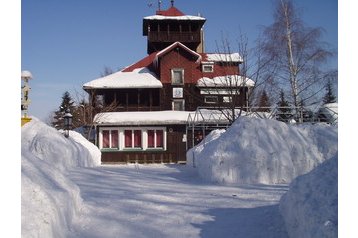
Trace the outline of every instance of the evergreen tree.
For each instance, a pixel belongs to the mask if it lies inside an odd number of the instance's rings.
[[[278,110],[277,114],[276,119],[280,121],[287,122],[291,119],[293,115],[292,114],[292,109],[289,104],[287,100],[285,99],[285,95],[283,91],[284,90],[281,90],[280,95],[280,100],[277,104],[277,110]]]
[[[258,104],[259,110],[259,111],[264,112],[269,112],[270,110],[269,106],[270,107],[271,106],[269,98],[265,90],[263,90],[260,96]]]
[[[333,92],[331,81],[328,81],[327,85],[326,86],[326,91],[327,91],[324,97],[323,96],[323,100],[324,104],[331,103],[337,102],[336,101],[336,97]]]
[[[69,109],[72,115],[75,109],[74,102],[68,91],[66,91],[63,95],[61,104],[58,110],[54,112],[54,117],[51,125],[57,129],[64,129],[64,123],[63,118],[66,109]]]

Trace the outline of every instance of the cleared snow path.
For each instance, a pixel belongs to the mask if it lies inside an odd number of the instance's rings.
[[[201,237],[210,238],[223,237],[227,238],[234,237],[256,238],[260,237],[271,238],[282,238],[287,236],[283,221],[278,209],[278,203],[282,194],[287,191],[287,186],[247,185],[234,187],[211,184],[200,180],[191,169],[185,166],[177,165],[170,166],[158,165],[145,166],[141,165],[128,165],[124,166],[102,166],[95,168],[79,168],[70,172],[71,179],[79,186],[84,205],[81,211],[81,215],[75,219],[71,233],[68,237],[122,237],[148,238],[171,237]]]

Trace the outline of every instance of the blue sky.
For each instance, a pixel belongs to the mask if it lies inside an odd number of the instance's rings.
[[[154,15],[158,2],[153,0],[129,1],[107,0],[100,1],[96,0],[58,0],[22,0],[21,5],[21,70],[30,70],[35,78],[31,82],[29,114],[46,121],[51,111],[57,110],[64,92],[69,91],[73,98],[87,96],[81,87],[84,83],[99,77],[106,66],[116,70],[131,64],[146,56],[146,39],[142,34],[142,20],[144,16]],[[205,29],[206,50],[213,53],[216,49],[215,42],[220,41],[222,32],[233,43],[239,36],[240,29],[252,43],[257,37],[260,26],[266,26],[272,24],[272,0],[237,0],[215,1],[193,0],[189,1],[175,0],[175,6],[187,15],[195,15],[199,13],[206,18]],[[330,44],[331,48],[338,51],[338,0],[300,0],[296,3],[302,10],[302,18],[309,27],[322,27],[326,30],[322,40]],[[169,8],[170,0],[163,0],[162,9]],[[329,63],[333,67],[337,67],[337,58]],[[148,3],[153,3],[152,7],[148,7]]]

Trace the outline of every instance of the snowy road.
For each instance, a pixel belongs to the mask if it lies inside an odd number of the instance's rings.
[[[119,237],[148,238],[171,237],[216,237],[255,238],[260,237],[271,238],[280,238],[287,237],[282,218],[278,210],[278,202],[282,194],[287,190],[287,185],[267,186],[263,185],[234,187],[211,184],[201,181],[191,170],[184,166],[178,165],[166,166],[162,165],[142,166],[129,165],[127,166],[103,166],[95,168],[79,168],[71,172],[70,177],[80,188],[84,206],[83,206],[79,217],[74,221],[73,228],[69,237]]]

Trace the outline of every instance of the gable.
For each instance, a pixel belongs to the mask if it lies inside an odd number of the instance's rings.
[[[182,49],[192,55],[196,58],[196,63],[200,63],[202,58],[202,56],[198,53],[185,46],[185,45],[179,42],[176,42],[166,48],[162,50],[157,53],[155,59],[154,57],[154,62],[157,62],[159,59],[160,58],[172,51],[178,48]]]

